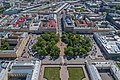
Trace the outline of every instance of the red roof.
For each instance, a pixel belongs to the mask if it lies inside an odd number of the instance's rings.
[[[13,23],[13,27],[17,27],[18,24],[16,22],[14,25]]]
[[[13,27],[16,27],[17,26],[19,22],[23,22],[27,19],[25,18],[27,17],[23,16],[19,18],[15,24],[13,24]]]
[[[79,26],[85,27],[89,26],[86,24],[79,24]]]
[[[49,20],[48,22],[49,26],[47,27],[51,28],[55,28],[56,26],[56,21],[54,20]]]
[[[24,22],[26,18],[24,17],[22,17],[18,19],[17,22]]]

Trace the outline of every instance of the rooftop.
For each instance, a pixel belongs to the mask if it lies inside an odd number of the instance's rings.
[[[95,34],[101,43],[107,51],[109,54],[120,54],[120,37],[119,36],[114,34],[115,33],[95,33]]]
[[[110,16],[115,17],[120,17],[120,15],[117,13],[109,13]]]
[[[113,77],[114,75],[115,79],[120,80],[120,70],[116,64],[112,61],[105,61],[107,62],[101,61],[103,62],[99,61],[97,62],[90,62],[87,64],[88,68],[90,71],[91,76],[94,78],[96,77],[94,76],[98,77],[94,80],[98,80],[96,79],[103,76],[100,76],[98,71],[97,68],[108,69],[112,69],[110,70],[112,74],[111,76]],[[96,71],[95,72],[95,70],[96,70]],[[106,72],[107,72],[107,71],[106,70]],[[109,74],[109,76],[110,76],[110,75]],[[102,80],[102,79],[101,78],[101,80]]]
[[[10,63],[8,62],[0,61],[0,80],[3,80],[6,75],[5,76],[6,72],[6,71]]]
[[[89,72],[92,78],[92,80],[102,80],[97,69],[94,65],[87,65],[88,69]]]
[[[18,74],[24,75],[26,79],[24,80],[38,80],[39,76],[40,69],[41,63],[40,61],[35,61],[27,62],[21,61],[23,62],[19,61],[17,62],[12,63],[10,67],[9,76],[11,79],[11,80],[15,78],[13,77]],[[19,77],[20,79],[20,75],[18,75]]]
[[[100,28],[113,28],[115,27],[108,22],[109,21],[104,20],[102,21],[96,21],[96,26]]]

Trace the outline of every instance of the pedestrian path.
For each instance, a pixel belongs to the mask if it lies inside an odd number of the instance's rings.
[[[68,80],[69,76],[68,69],[67,71],[67,66],[61,66],[60,75],[61,80]]]
[[[58,48],[60,48],[60,56],[64,56],[64,48],[68,47],[67,46],[66,44],[61,41],[57,43]]]

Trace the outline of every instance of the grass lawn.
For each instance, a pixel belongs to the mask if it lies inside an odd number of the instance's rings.
[[[46,78],[48,80],[60,80],[60,67],[46,67],[44,73],[44,78]]]
[[[120,63],[116,63],[118,66],[120,69]]]
[[[66,68],[68,69],[69,76],[69,80],[81,80],[85,77],[84,72],[82,67],[70,67]]]

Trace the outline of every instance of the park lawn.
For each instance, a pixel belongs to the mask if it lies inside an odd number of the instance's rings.
[[[48,80],[60,80],[60,67],[45,67],[44,74],[44,78],[46,78]]]
[[[118,66],[120,70],[120,63],[116,63]]]
[[[85,78],[84,72],[82,67],[68,67],[67,70],[68,68],[69,78],[68,80],[83,80],[81,79]]]

